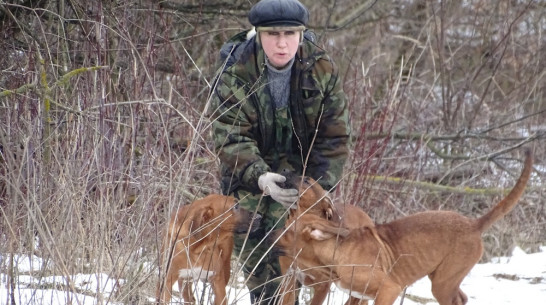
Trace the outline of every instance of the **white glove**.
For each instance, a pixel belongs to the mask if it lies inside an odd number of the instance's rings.
[[[263,191],[264,195],[270,195],[274,200],[278,202],[286,208],[296,209],[296,206],[294,203],[299,199],[299,193],[297,189],[284,189],[280,187],[277,183],[282,183],[286,181],[286,177],[282,176],[282,175],[270,172],[265,172],[267,173],[261,175],[258,179],[258,184],[259,188]]]

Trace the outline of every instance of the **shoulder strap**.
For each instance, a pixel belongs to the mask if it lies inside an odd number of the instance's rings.
[[[218,61],[216,65],[216,72],[212,80],[211,87],[210,86],[209,98],[213,93],[218,83],[221,74],[228,68],[238,61],[249,42],[246,38],[248,31],[242,31],[231,38],[221,46]]]
[[[223,44],[220,50],[220,58],[219,56],[220,65],[222,65],[222,71],[234,64],[238,60],[242,53],[248,41],[246,38],[248,31],[244,31],[237,34],[231,38]]]

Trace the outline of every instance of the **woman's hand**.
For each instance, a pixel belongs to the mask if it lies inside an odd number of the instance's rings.
[[[282,183],[286,181],[286,177],[276,173],[271,172],[267,172],[261,175],[258,179],[258,187],[262,190],[264,195],[270,195],[272,199],[278,202],[286,208],[295,209],[296,207],[295,203],[299,197],[299,193],[297,189],[285,189],[280,187],[277,183]]]

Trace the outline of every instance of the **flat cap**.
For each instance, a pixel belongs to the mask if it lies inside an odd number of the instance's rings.
[[[271,27],[294,26],[306,26],[309,19],[309,13],[307,9],[303,4],[296,0],[261,0],[252,7],[249,13],[248,18],[251,24],[256,27]]]

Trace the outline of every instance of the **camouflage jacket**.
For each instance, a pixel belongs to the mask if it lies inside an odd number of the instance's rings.
[[[257,182],[259,176],[268,171],[278,171],[265,157],[274,150],[275,129],[274,131],[275,111],[272,99],[268,91],[264,53],[252,38],[239,45],[228,60],[232,61],[219,76],[212,93],[211,100],[213,135],[215,147],[221,163],[222,189],[223,193],[230,193],[239,188],[256,193],[260,192]],[[347,104],[336,66],[325,52],[308,39],[304,39],[296,55],[296,59],[292,67],[290,101],[289,108],[293,135],[292,152],[289,162],[294,171],[314,178],[327,190],[335,186],[341,177],[348,152],[349,133]]]

